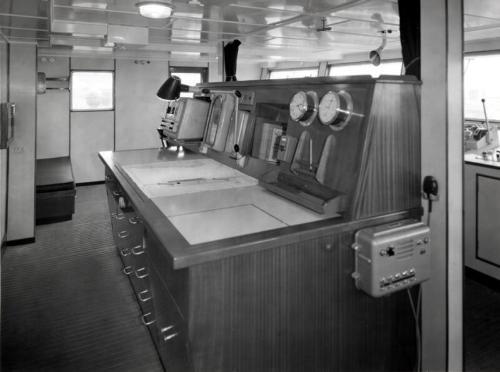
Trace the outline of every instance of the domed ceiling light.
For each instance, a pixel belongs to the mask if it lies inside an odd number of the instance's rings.
[[[136,7],[139,7],[139,14],[147,18],[158,19],[163,19],[168,18],[172,15],[173,11],[173,7],[170,0],[165,0],[161,1],[144,1],[136,3]]]

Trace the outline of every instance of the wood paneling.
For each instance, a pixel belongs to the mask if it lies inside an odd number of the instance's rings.
[[[191,344],[194,371],[321,371],[344,370],[411,370],[415,359],[415,342],[413,321],[406,293],[401,292],[381,299],[374,299],[355,289],[351,274],[353,270],[352,231],[275,249],[194,266],[189,269],[189,337]]]
[[[369,118],[367,124],[367,133],[363,150],[359,176],[350,213],[353,219],[363,218],[371,216],[420,206],[420,119],[418,103],[419,88],[414,84],[391,84],[381,83],[376,85]]]

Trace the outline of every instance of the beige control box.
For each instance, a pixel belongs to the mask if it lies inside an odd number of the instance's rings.
[[[202,100],[182,97],[174,101],[170,101],[167,106],[165,116],[162,120],[162,126],[164,129],[164,134],[169,138],[178,140],[197,141],[201,141],[204,131],[210,103]]]
[[[430,257],[431,253],[430,234],[430,229],[420,221],[412,219],[408,219],[392,223],[366,228],[356,232],[353,247],[355,254],[355,270],[352,275],[357,288],[374,297],[380,297],[422,282],[430,278]]]

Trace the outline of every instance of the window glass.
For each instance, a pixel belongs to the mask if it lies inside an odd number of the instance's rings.
[[[466,56],[464,59],[464,114],[466,118],[484,120],[485,118],[481,100],[484,98],[487,111],[488,119],[500,121],[500,88],[500,55],[483,55],[479,56]]]
[[[193,87],[202,82],[202,73],[200,72],[174,72],[173,75],[177,76],[181,79],[181,83],[184,85],[193,86]],[[181,92],[179,97],[188,97],[192,98],[193,97],[193,93],[187,92]]]
[[[347,76],[366,75],[370,75],[373,77],[378,77],[381,75],[401,75],[402,69],[402,62],[382,62],[379,66],[375,66],[370,63],[357,64],[341,65],[334,65],[330,67],[329,72],[329,76]]]
[[[318,68],[310,68],[308,69],[291,69],[275,70],[271,70],[269,79],[286,79],[290,78],[313,77],[318,77]]]
[[[73,71],[71,75],[71,109],[77,111],[88,111],[113,110],[114,106],[113,99],[113,72],[101,72],[79,71]]]

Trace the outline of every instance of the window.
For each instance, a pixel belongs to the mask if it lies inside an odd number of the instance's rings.
[[[207,68],[187,67],[170,67],[170,74],[178,76],[181,80],[182,84],[190,86],[195,86],[200,83],[207,81],[208,70]],[[188,97],[192,98],[194,93],[185,92],[181,92],[180,97]]]
[[[270,73],[269,79],[287,79],[291,78],[314,77],[318,77],[318,68],[309,68],[307,69],[289,69],[271,70]]]
[[[373,77],[378,77],[381,75],[401,75],[402,69],[402,62],[398,61],[399,62],[382,62],[379,66],[375,66],[370,63],[364,63],[340,65],[332,65],[329,70],[329,76],[347,76],[366,75],[370,75]]]
[[[78,71],[73,71],[71,74],[71,110],[76,111],[90,111],[113,110],[114,108],[113,96],[114,76],[113,72]]]
[[[484,97],[487,111],[488,119],[500,121],[500,71],[499,67],[500,61],[500,55],[495,55],[484,55],[466,56],[464,59],[464,112],[465,118],[485,120],[482,101]]]

